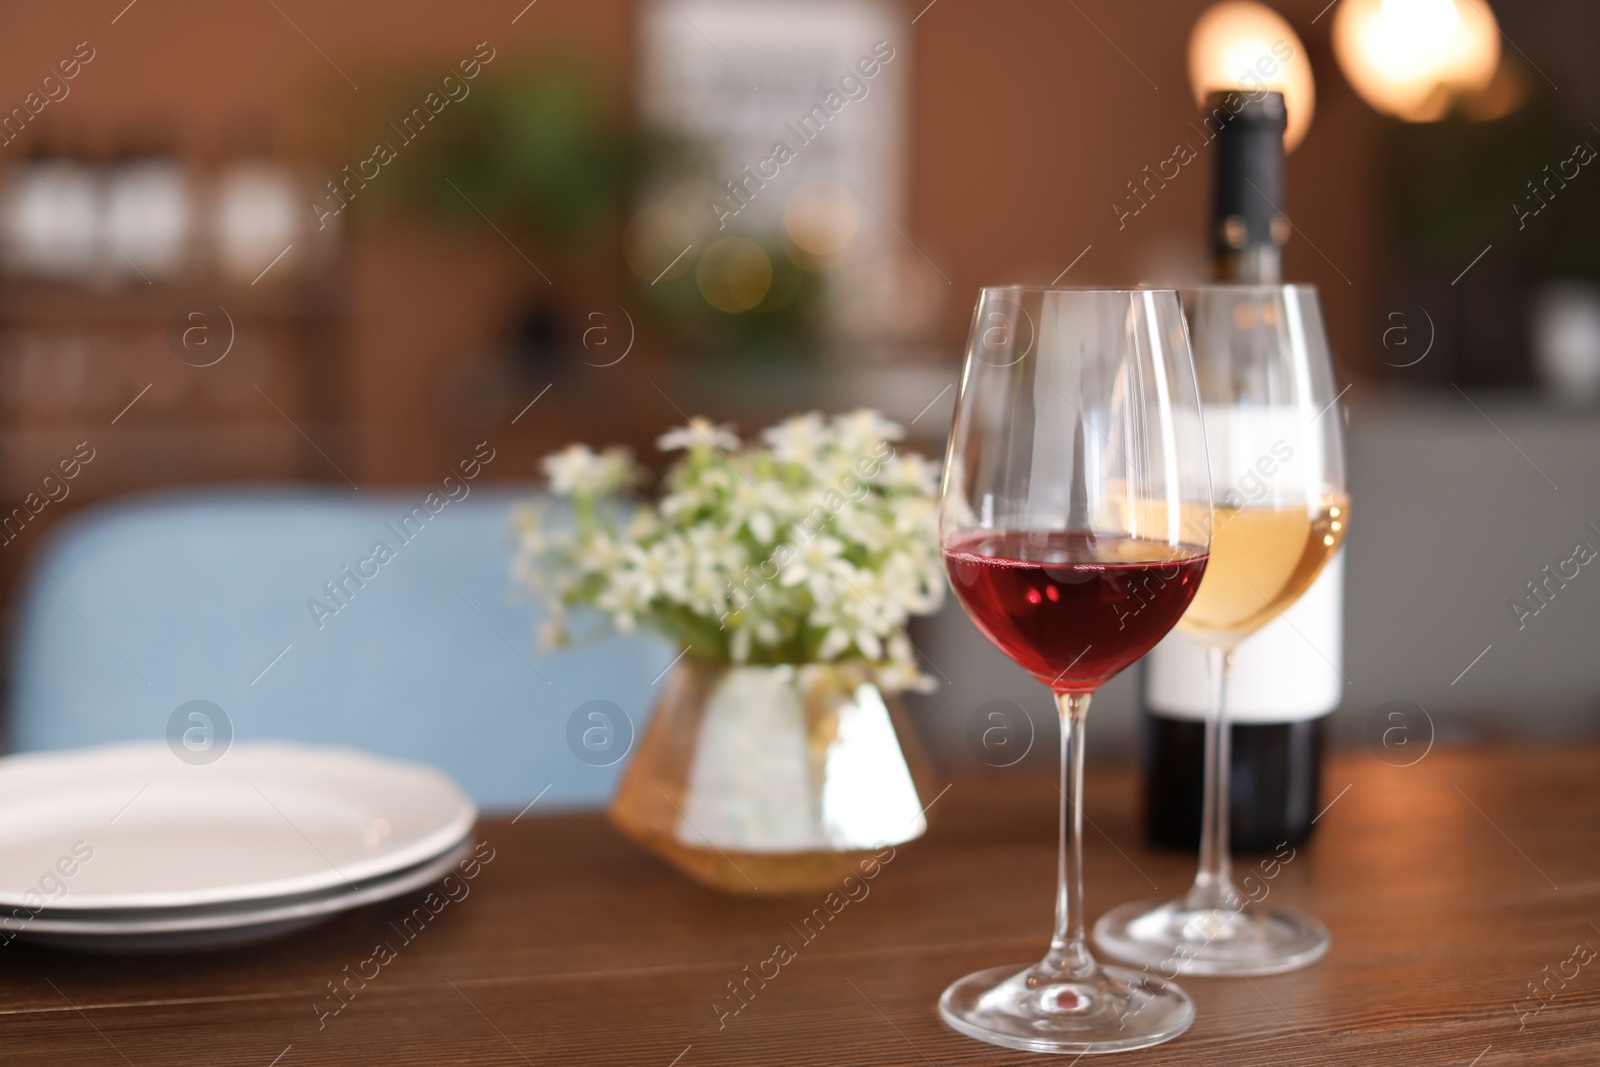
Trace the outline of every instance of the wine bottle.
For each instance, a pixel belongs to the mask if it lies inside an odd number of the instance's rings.
[[[1317,813],[1329,719],[1342,694],[1343,555],[1334,557],[1301,599],[1238,646],[1230,675],[1228,700],[1231,746],[1229,830],[1232,847],[1241,852],[1270,850],[1282,843],[1297,844],[1310,834]],[[1214,93],[1207,102],[1206,131],[1213,131],[1214,179],[1209,238],[1214,281],[1273,285],[1281,281],[1282,249],[1290,233],[1286,217],[1283,135],[1287,117],[1281,93]],[[1204,648],[1191,637],[1175,629],[1147,656],[1142,670],[1140,752],[1147,839],[1157,846],[1196,850],[1200,840],[1208,679]]]

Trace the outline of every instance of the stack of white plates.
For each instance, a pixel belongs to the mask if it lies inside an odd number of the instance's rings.
[[[162,742],[138,742],[73,751],[30,754],[0,758],[0,941],[16,937],[68,947],[102,951],[161,951],[240,944],[306,927],[349,909],[394,897],[436,882],[467,856],[477,809],[449,777],[422,765],[383,759],[348,749],[281,743],[236,744],[217,762],[198,767],[182,761]]]

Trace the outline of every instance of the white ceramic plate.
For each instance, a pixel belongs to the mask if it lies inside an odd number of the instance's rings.
[[[339,888],[357,892],[365,879],[380,878],[439,856],[466,836],[476,819],[476,807],[446,775],[422,765],[372,756],[352,749],[273,742],[237,744],[215,763],[195,767],[176,758],[163,742],[134,742],[73,751],[24,754],[0,759],[0,910],[43,903],[55,914],[79,910],[182,907],[252,901]]]
[[[472,844],[468,840],[438,857],[382,879],[368,879],[360,891],[334,890],[263,903],[198,909],[175,909],[158,913],[134,911],[87,913],[88,917],[46,911],[33,918],[13,921],[18,938],[36,943],[88,951],[137,952],[218,948],[255,942],[309,927],[351,909],[397,897],[445,878],[456,865],[472,855]]]

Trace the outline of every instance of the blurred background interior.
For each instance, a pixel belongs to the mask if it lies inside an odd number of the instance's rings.
[[[1199,125],[1188,51],[1203,0],[934,0],[509,0],[359,5],[98,0],[10,10],[0,48],[0,596],[9,629],[61,523],[114,497],[197,486],[287,483],[351,496],[434,484],[485,441],[496,451],[478,486],[530,490],[538,457],[573,440],[628,444],[653,463],[653,437],[697,413],[752,431],[797,410],[874,405],[907,426],[914,449],[941,454],[974,293],[983,284],[1177,283],[1206,276],[1207,160],[1149,181]],[[1600,733],[1600,658],[1594,656],[1599,579],[1573,581],[1525,628],[1507,605],[1600,521],[1600,183],[1588,170],[1600,115],[1600,8],[1574,0],[1498,2],[1481,88],[1385,98],[1382,38],[1340,50],[1327,0],[1280,0],[1314,74],[1315,118],[1289,163],[1287,278],[1320,287],[1343,381],[1356,526],[1350,538],[1341,737],[1356,742],[1371,710],[1396,698],[1427,708],[1443,741]],[[912,635],[947,685],[912,701],[927,742],[957,761],[970,712],[988,699],[1013,699],[1048,724],[1050,699],[973,632],[955,605]],[[1134,671],[1096,701],[1094,759],[1124,758],[1133,744]],[[1477,18],[1446,0],[1412,0],[1411,19]],[[294,612],[316,582],[283,590]],[[532,623],[502,635],[531,648]]]

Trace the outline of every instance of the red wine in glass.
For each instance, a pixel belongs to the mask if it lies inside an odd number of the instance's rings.
[[[1033,965],[1000,964],[951,982],[938,999],[940,1018],[957,1032],[992,1044],[1030,1052],[1082,1055],[1146,1048],[1181,1035],[1194,1019],[1194,1002],[1183,990],[1155,973],[1099,964],[1088,948],[1084,919],[1082,863],[1084,728],[1093,691],[1158,643],[1191,604],[1208,563],[1212,486],[1191,348],[1177,292],[1168,290],[1063,289],[1010,286],[984,289],[975,309],[945,464],[939,515],[940,542],[953,590],[977,628],[1007,656],[1053,690],[1060,716],[1061,777],[1055,922],[1048,952]]]
[[[955,537],[943,550],[952,586],[970,618],[1004,653],[1058,693],[1090,693],[1151,649],[1180,619],[1198,589],[1208,558],[1204,549],[1175,547],[1167,543],[1071,530],[1027,532],[979,530]]]

